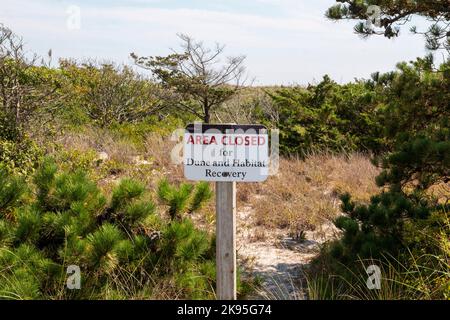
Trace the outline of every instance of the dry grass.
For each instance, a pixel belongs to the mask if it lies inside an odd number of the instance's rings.
[[[348,191],[356,201],[368,201],[371,196],[379,191],[374,181],[380,170],[371,164],[369,156],[360,154],[341,155],[323,154],[312,154],[304,160],[281,158],[279,174],[272,176],[264,183],[252,184],[238,184],[238,209],[249,205],[254,209],[257,224],[267,227],[287,228],[293,234],[300,234],[305,231],[310,230],[339,215],[339,204],[338,195]],[[80,133],[69,133],[60,138],[59,142],[66,150],[77,150],[81,152],[105,152],[109,157],[99,167],[94,167],[94,171],[99,175],[100,186],[107,190],[115,182],[124,177],[136,178],[146,183],[150,190],[154,190],[161,179],[166,178],[172,183],[185,182],[182,165],[172,164],[171,153],[178,142],[151,132],[146,138],[140,150],[130,142],[106,130],[87,129]],[[214,226],[214,204],[212,200],[202,211],[201,224]]]
[[[240,185],[238,199],[241,204],[250,201],[255,211],[257,223],[269,227],[288,228],[294,234],[299,234],[308,230],[314,230],[316,226],[323,224],[327,220],[335,218],[340,213],[338,195],[345,192],[350,192],[356,201],[368,201],[372,195],[380,191],[373,180],[380,171],[371,164],[369,157],[361,154],[341,155],[317,154],[309,156],[306,160],[292,159],[281,159],[279,173],[275,176],[270,177],[264,184]]]
[[[446,204],[450,202],[450,185],[447,183],[442,182],[432,186],[428,189],[428,195],[432,198],[437,199],[440,204]]]
[[[138,147],[128,139],[108,130],[87,127],[80,132],[66,132],[57,139],[56,145],[65,152],[67,159],[58,162],[69,160],[68,166],[82,162],[90,162],[83,167],[88,167],[90,173],[94,173],[94,178],[99,181],[100,186],[107,190],[111,184],[125,177],[135,178],[144,182],[151,188],[155,188],[158,181],[165,177],[175,183],[183,181],[182,166],[173,164],[170,156],[172,149],[176,144],[170,137],[164,137],[150,132],[145,138],[142,146]],[[58,157],[61,150],[49,149],[49,153]]]
[[[119,137],[110,131],[105,129],[93,128],[88,127],[81,132],[73,132],[67,133],[58,139],[58,143],[62,145],[65,149],[72,150],[86,151],[94,150],[97,152],[104,152],[108,155],[108,159],[120,163],[130,163],[138,153],[137,148],[127,140]]]
[[[181,164],[176,165],[172,162],[171,155],[177,151],[177,141],[173,141],[168,137],[161,137],[160,135],[151,133],[147,136],[144,144],[145,152],[144,156],[151,161],[152,165],[156,170],[155,174],[161,178],[166,177],[171,183],[178,183],[184,181],[183,168]]]
[[[50,153],[57,157],[57,161],[63,169],[71,170],[74,164],[80,166],[87,171],[106,194],[110,194],[113,187],[123,178],[133,178],[146,184],[148,190],[156,190],[159,182],[164,178],[168,179],[170,183],[178,184],[186,182],[183,172],[183,166],[172,162],[171,155],[178,141],[172,141],[170,136],[164,137],[156,133],[149,133],[144,139],[142,145],[138,147],[130,141],[108,130],[86,128],[80,132],[67,132],[58,138],[57,143],[63,151],[59,150],[49,150]],[[199,227],[209,230],[214,230],[214,202],[212,200],[196,213],[195,221]],[[105,153],[108,158],[101,160],[99,159],[100,153]]]

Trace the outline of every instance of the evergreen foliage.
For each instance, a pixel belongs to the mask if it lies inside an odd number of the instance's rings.
[[[179,220],[181,219],[183,214],[189,205],[189,212],[199,209],[203,201],[209,200],[211,195],[208,185],[201,184],[198,186],[193,198],[190,207],[189,202],[191,198],[191,195],[194,189],[192,185],[184,183],[178,188],[170,185],[166,178],[159,182],[157,194],[160,200],[169,207],[168,212],[172,220],[178,219]]]
[[[80,171],[61,172],[50,158],[46,158],[34,176],[32,185],[26,186],[24,180],[5,171],[0,171],[0,269],[4,271],[0,277],[0,296],[5,298],[22,299],[51,298],[90,298],[101,297],[109,290],[120,292],[125,282],[139,295],[148,295],[156,278],[171,281],[182,298],[210,298],[214,296],[214,264],[215,258],[213,238],[206,232],[198,230],[189,219],[180,215],[188,207],[196,211],[211,195],[208,185],[183,185],[177,188],[165,182],[160,184],[159,192],[168,202],[173,219],[167,220],[157,215],[157,207],[151,200],[142,184],[133,180],[124,179],[112,190],[111,200],[107,199],[93,182]],[[70,265],[80,266],[82,281],[80,290],[65,289],[66,268]],[[195,190],[192,202],[188,201],[193,190]]]
[[[450,14],[448,0],[417,0],[413,1],[403,0],[336,0],[337,4],[331,7],[327,10],[326,15],[329,19],[336,20],[360,20],[355,26],[354,31],[363,37],[368,37],[372,35],[380,35],[390,38],[397,37],[400,33],[402,27],[411,21],[412,16],[417,16],[426,17],[429,24],[427,30],[419,30],[415,25],[411,26],[410,31],[415,34],[420,34],[424,36],[427,49],[434,50],[443,49],[450,50],[450,43],[448,38]]]
[[[386,109],[389,120],[385,122],[387,134],[393,138],[393,151],[383,156],[381,163],[383,170],[377,178],[377,185],[385,187],[381,194],[373,196],[369,204],[358,204],[353,202],[348,194],[342,195],[342,209],[346,215],[338,218],[335,222],[336,226],[343,231],[343,237],[331,244],[324,256],[329,254],[334,260],[350,268],[359,259],[387,259],[396,264],[412,264],[415,256],[420,257],[424,254],[436,257],[445,257],[446,253],[442,246],[430,245],[430,239],[450,238],[450,231],[448,227],[450,205],[447,200],[433,194],[432,187],[445,186],[450,180],[450,134],[447,117],[441,117],[450,113],[449,100],[440,100],[439,95],[447,96],[449,80],[448,63],[441,67],[442,72],[433,71],[431,67],[423,68],[424,60],[420,60],[412,65],[400,64],[400,72],[390,76],[388,92],[392,93],[386,97],[391,99]],[[435,259],[428,259],[423,266],[431,287],[436,287],[433,296],[441,298],[449,294],[447,284],[442,285],[441,275],[431,271],[438,267]],[[339,274],[349,274],[339,264],[331,263],[329,267]],[[442,271],[444,275],[449,273],[448,266],[440,265]]]
[[[196,211],[200,209],[203,204],[210,200],[213,195],[208,183],[206,182],[201,182],[197,184],[195,188],[193,197],[189,208],[189,212],[191,213]]]
[[[280,89],[273,93],[268,93],[272,99],[279,117],[276,123],[267,123],[268,116],[260,110],[259,115],[261,122],[265,123],[270,127],[274,126],[280,130],[280,148],[283,153],[289,155],[295,154],[304,155],[311,151],[317,151],[326,149],[332,151],[350,151],[355,150],[379,153],[387,148],[383,133],[383,127],[380,121],[380,115],[378,95],[371,84],[364,81],[339,86],[326,75],[318,85],[310,85],[306,88],[297,87]]]
[[[9,175],[6,170],[0,170],[0,216],[5,216],[7,212],[11,207],[15,207],[20,199],[25,190],[25,184],[22,178],[14,177]]]
[[[164,90],[162,97],[167,104],[175,106],[177,110],[183,113],[189,113],[202,120],[206,123],[210,122],[214,112],[237,93],[245,80],[244,56],[228,57],[222,60],[224,46],[217,44],[212,48],[208,48],[202,43],[184,34],[179,34],[182,52],[174,52],[166,56],[141,57],[131,52],[131,56],[138,66],[151,71]]]

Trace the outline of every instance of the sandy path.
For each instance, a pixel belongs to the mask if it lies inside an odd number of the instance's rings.
[[[246,206],[237,212],[237,241],[238,263],[245,271],[244,275],[250,273],[259,277],[262,282],[262,289],[249,299],[307,299],[303,271],[319,251],[319,245],[336,234],[336,230],[331,223],[325,224],[315,231],[306,231],[304,240],[297,240],[286,236],[286,230],[271,229],[256,225],[252,214],[253,210],[250,206]]]

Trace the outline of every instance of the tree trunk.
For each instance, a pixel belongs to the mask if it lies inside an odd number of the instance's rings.
[[[21,110],[20,97],[18,97],[18,101],[16,102],[15,115],[15,123],[17,127],[20,126],[20,114]]]
[[[209,107],[206,107],[205,105],[204,112],[204,123],[210,123],[210,112]]]
[[[210,123],[210,117],[209,113],[205,113],[204,119],[204,123]]]

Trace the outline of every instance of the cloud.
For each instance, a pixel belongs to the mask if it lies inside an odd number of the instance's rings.
[[[60,1],[38,0],[32,2],[21,0],[10,1],[0,0],[0,20],[24,37],[30,48],[43,55],[51,47],[56,56],[83,58],[89,57],[110,59],[120,62],[129,62],[128,56],[131,51],[147,55],[157,55],[169,53],[169,47],[175,47],[179,43],[175,33],[184,32],[209,43],[218,42],[226,44],[228,54],[246,54],[249,71],[263,84],[302,82],[306,83],[327,73],[339,80],[351,81],[353,77],[368,76],[372,71],[392,69],[399,60],[410,59],[423,54],[423,44],[420,38],[404,37],[395,41],[380,38],[363,41],[353,34],[351,22],[334,23],[325,19],[322,14],[330,4],[328,0],[307,1],[287,0],[249,0],[245,2],[234,0],[210,0],[207,6],[204,1],[145,1],[140,0],[122,1]],[[78,4],[81,10],[81,30],[71,30],[67,28],[68,6]]]

